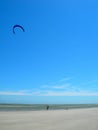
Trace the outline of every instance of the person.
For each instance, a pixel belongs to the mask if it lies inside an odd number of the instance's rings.
[[[46,109],[48,110],[49,109],[49,105],[47,105]]]

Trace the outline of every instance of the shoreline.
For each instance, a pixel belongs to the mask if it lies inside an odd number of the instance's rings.
[[[98,108],[98,104],[49,104],[45,105],[47,104],[32,104],[26,105],[22,104],[18,105],[20,104],[0,104],[0,111],[10,111],[8,112],[13,111],[36,111],[51,110],[65,110],[78,109],[93,108]],[[48,108],[47,110],[47,105],[48,107]]]
[[[77,110],[82,110],[86,109],[84,110],[89,109],[98,109],[98,107],[89,107],[85,108],[75,108],[61,109],[47,109],[49,110],[45,109],[39,110],[41,109],[37,110],[0,110],[0,113],[5,112],[38,112],[43,111],[41,112],[48,111],[64,111]]]

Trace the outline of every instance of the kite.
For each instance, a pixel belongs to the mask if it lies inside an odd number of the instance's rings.
[[[18,25],[14,25],[13,28],[13,32],[15,35],[15,28],[21,28],[23,32],[25,32],[24,28],[22,26]]]

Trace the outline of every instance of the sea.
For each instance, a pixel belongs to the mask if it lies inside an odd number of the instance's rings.
[[[98,109],[98,104],[0,104],[0,111],[33,111],[48,110],[61,110],[59,109],[66,110],[73,109],[88,108],[93,108],[97,107]]]

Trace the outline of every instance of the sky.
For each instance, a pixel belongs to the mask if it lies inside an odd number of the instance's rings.
[[[98,1],[96,0],[27,0],[0,0],[0,38],[0,103],[25,103],[44,104],[48,103],[52,104],[77,103],[98,103]],[[19,28],[15,28],[15,34],[13,34],[13,26],[17,24],[21,25],[25,29],[25,33]]]

